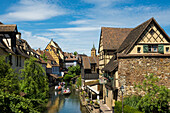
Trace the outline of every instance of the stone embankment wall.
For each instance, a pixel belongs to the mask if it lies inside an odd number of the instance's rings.
[[[144,79],[144,75],[152,73],[155,75],[156,75],[161,79],[159,83],[157,84],[164,85],[169,88],[170,88],[170,58],[121,58],[123,59],[119,59],[118,73],[119,79],[119,86],[124,85],[125,87],[125,95],[131,95],[135,93],[134,89],[133,87],[135,83],[137,84],[142,82]],[[121,95],[121,92],[119,92],[119,95]]]

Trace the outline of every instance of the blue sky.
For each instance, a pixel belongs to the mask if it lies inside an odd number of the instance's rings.
[[[164,30],[170,35],[170,0],[1,0],[0,9],[0,21],[6,24],[17,24],[19,30],[22,34],[22,38],[27,40],[31,46],[31,47],[35,49],[39,48],[44,49],[51,39],[52,39],[59,44],[63,51],[71,52],[78,51],[78,53],[84,53],[90,55],[90,51],[94,42],[96,49],[98,46],[100,35],[101,27],[109,27],[128,28],[132,28],[153,17],[154,17]]]

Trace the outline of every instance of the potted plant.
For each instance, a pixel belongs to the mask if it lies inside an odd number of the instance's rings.
[[[96,100],[93,105],[95,109],[100,108],[100,106],[98,102],[98,100]]]
[[[86,100],[89,104],[89,97],[86,97]]]

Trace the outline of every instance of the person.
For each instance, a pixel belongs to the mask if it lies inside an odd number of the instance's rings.
[[[55,90],[58,89],[58,86],[55,86]]]

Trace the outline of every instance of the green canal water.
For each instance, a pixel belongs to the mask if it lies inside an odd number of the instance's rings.
[[[79,92],[74,89],[73,90],[70,86],[70,90],[73,92],[69,95],[66,95],[68,96],[62,94],[62,91],[57,92],[57,91],[54,90],[54,87],[51,87],[50,90],[50,98],[47,105],[47,111],[44,113],[87,113],[86,110],[86,108],[81,106],[80,104],[79,93]]]

